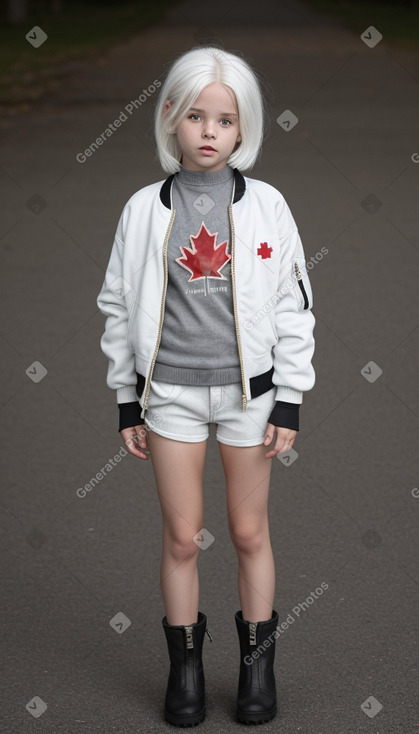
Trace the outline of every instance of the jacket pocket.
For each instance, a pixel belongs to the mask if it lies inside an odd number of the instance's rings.
[[[306,268],[306,264],[304,258],[294,258],[292,262],[292,275],[293,287],[299,311],[307,310],[313,308],[313,297],[312,290],[308,275]]]
[[[248,366],[250,379],[261,375],[268,371],[272,368],[273,361],[272,352],[272,348],[262,354],[256,356],[252,355],[248,357]]]

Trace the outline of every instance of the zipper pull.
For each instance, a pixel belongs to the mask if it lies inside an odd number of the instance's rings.
[[[193,629],[192,625],[187,625],[189,626],[185,626],[186,638],[186,645],[187,649],[194,648],[193,639]]]
[[[252,645],[256,645],[256,633],[257,623],[255,623],[249,622],[249,644]]]
[[[212,638],[209,632],[209,630],[207,626],[206,629],[206,633],[208,636],[211,642],[212,642]]]
[[[294,265],[294,267],[297,279],[300,280],[302,279],[302,276],[297,262],[295,262]]]

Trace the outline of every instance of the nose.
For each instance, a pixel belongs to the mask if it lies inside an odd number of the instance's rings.
[[[211,121],[209,120],[205,122],[203,129],[203,136],[206,138],[210,137],[213,138],[216,136],[215,129],[215,124]]]

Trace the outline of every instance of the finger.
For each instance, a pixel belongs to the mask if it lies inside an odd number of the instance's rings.
[[[278,438],[272,450],[266,454],[266,458],[272,458],[280,454],[286,453],[291,447],[289,443],[282,438],[278,437]]]
[[[137,434],[136,438],[137,448],[137,455],[141,454],[141,458],[148,458],[149,450],[147,440],[147,435],[142,430],[141,434]]]
[[[269,459],[274,457],[277,455],[278,451],[278,450],[275,445],[272,449],[265,454],[265,458]]]
[[[268,423],[266,429],[265,436],[263,444],[265,445],[269,445],[272,441],[274,437],[275,431],[275,426],[272,426],[274,425]]]
[[[268,430],[265,435],[264,442],[262,443],[266,446],[270,445],[273,439],[273,433],[271,434]]]
[[[126,445],[129,452],[133,455],[138,457],[142,459],[148,459],[149,450],[147,446],[147,437],[142,430],[140,434],[134,433],[125,441]]]
[[[273,458],[277,454],[280,449],[281,444],[282,446],[282,441],[278,438],[275,444],[272,449],[265,454],[265,458],[270,459],[268,458]]]
[[[145,433],[141,432],[142,433],[137,433],[133,438],[133,442],[135,443],[137,447],[146,448],[147,446],[147,437]]]
[[[263,445],[269,446],[274,439],[275,435],[275,431],[276,429],[274,425],[268,423],[268,425],[265,434]],[[274,448],[265,454],[265,458],[269,459],[276,455]]]
[[[142,449],[144,450],[138,449],[128,449],[131,454],[138,457],[139,458],[144,459],[148,459],[149,457],[149,449]]]

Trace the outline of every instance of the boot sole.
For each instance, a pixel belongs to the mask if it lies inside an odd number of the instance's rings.
[[[260,713],[251,713],[247,714],[245,713],[237,712],[237,718],[240,723],[247,724],[258,724],[265,723],[271,720],[276,716],[277,712],[277,707],[273,712],[264,714]]]
[[[190,727],[195,726],[205,720],[206,712],[205,707],[200,713],[188,716],[178,716],[170,714],[165,711],[165,718],[167,722],[175,726],[182,727]]]

